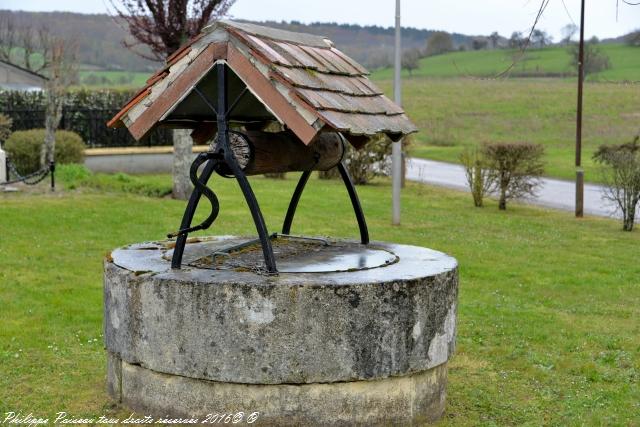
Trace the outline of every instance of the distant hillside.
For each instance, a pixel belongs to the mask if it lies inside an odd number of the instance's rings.
[[[108,70],[149,71],[158,67],[157,63],[143,59],[122,46],[126,31],[117,24],[111,16],[104,14],[83,14],[63,12],[17,12],[0,10],[0,14],[10,14],[18,26],[27,25],[36,28],[43,26],[47,27],[55,34],[75,39],[79,46],[80,62],[89,68],[98,68]],[[264,22],[263,25],[294,31],[305,32],[326,36],[340,48],[367,67],[376,68],[386,65],[390,61],[394,43],[394,32],[393,28],[325,23],[302,24],[297,22]],[[433,31],[410,28],[403,28],[403,48],[425,48],[426,40]],[[461,34],[452,34],[455,45],[469,45],[472,38]]]
[[[506,70],[512,63],[515,58],[520,58],[520,52],[509,49],[455,52],[424,58],[420,60],[418,69],[412,71],[412,77],[462,77],[466,76],[481,77],[489,77],[494,76]],[[517,63],[511,70],[510,77],[567,77],[576,75],[576,71],[570,65],[570,55],[567,47],[551,46],[543,49],[530,49]],[[640,47],[628,46],[621,43],[600,44],[601,51],[609,57],[611,68],[597,73],[588,75],[587,79],[591,81],[620,81],[635,82],[640,81]],[[373,78],[377,80],[390,80],[393,75],[393,69],[387,68],[378,70],[373,73]],[[404,76],[409,77],[408,71],[403,71]]]
[[[11,18],[17,26],[26,26],[36,28],[47,27],[53,34],[75,40],[79,48],[79,59],[82,64],[92,65],[100,68],[118,70],[150,71],[157,68],[157,64],[146,60],[134,54],[122,46],[125,32],[108,14],[82,14],[62,12],[30,12],[1,10],[0,14],[11,14]]]

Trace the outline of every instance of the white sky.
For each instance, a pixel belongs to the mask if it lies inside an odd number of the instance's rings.
[[[507,38],[514,31],[526,31],[530,26],[540,4],[539,0],[402,0],[402,25],[427,29],[437,29],[466,34],[487,34],[496,31]],[[395,0],[238,0],[231,10],[232,17],[253,20],[296,20],[307,23],[316,22],[356,23],[365,25],[394,26]],[[619,14],[616,20],[616,0],[586,0],[586,20],[585,27],[587,36],[596,35],[601,38],[615,37],[629,32],[640,27],[640,6],[629,6],[620,1]],[[83,13],[106,13],[108,0],[0,0],[0,9],[39,11],[71,11]],[[564,0],[567,10],[563,7],[563,0],[551,0],[539,27],[553,35],[557,41],[560,37],[560,28],[571,22],[569,15],[578,23],[579,17],[580,0]]]

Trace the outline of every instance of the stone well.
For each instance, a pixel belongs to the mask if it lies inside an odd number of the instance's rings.
[[[108,364],[108,392],[123,405],[145,415],[202,418],[211,413],[259,413],[255,425],[417,425],[440,418],[445,406],[447,363],[455,348],[458,273],[455,259],[436,251],[419,247],[377,242],[365,246],[352,241],[281,237],[273,244],[280,274],[270,276],[263,271],[260,245],[245,238],[225,236],[191,240],[186,248],[181,270],[171,270],[172,241],[134,244],[114,251],[105,263],[104,286],[104,325]]]

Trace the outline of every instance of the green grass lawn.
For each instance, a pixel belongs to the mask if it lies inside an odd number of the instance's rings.
[[[374,185],[358,187],[372,238],[431,247],[454,255],[460,263],[460,291],[457,353],[450,365],[447,413],[441,425],[640,425],[640,264],[637,259],[640,232],[624,233],[616,221],[596,218],[574,219],[571,214],[517,205],[502,213],[492,201],[484,209],[473,208],[469,195],[410,183],[403,194],[403,226],[390,227],[390,189],[388,181],[379,181]],[[0,413],[10,410],[51,416],[61,410],[81,417],[109,413],[127,417],[128,411],[114,409],[104,390],[105,356],[102,340],[102,259],[112,248],[133,242],[161,238],[178,224],[185,203],[171,200],[83,189],[52,194],[0,194]],[[293,232],[356,237],[358,231],[342,184],[313,179],[301,202]],[[210,234],[254,234],[249,213],[234,181],[217,179],[213,183],[220,197],[221,213]],[[253,184],[271,231],[280,225],[295,182],[293,174],[285,182],[255,178]],[[136,177],[136,183],[156,189],[171,187],[167,176]],[[116,177],[101,177],[102,189],[123,188]]]
[[[421,59],[419,69],[412,71],[412,75],[418,77],[457,77],[470,76],[483,77],[494,76],[504,71],[517,59],[517,63],[511,71],[511,76],[564,76],[576,73],[570,65],[570,57],[567,47],[554,46],[541,49],[529,49],[523,56],[520,51],[509,49],[470,51],[455,52],[433,56]],[[592,80],[640,81],[640,48],[619,44],[601,44],[600,48],[602,52],[609,56],[611,68],[587,77]],[[388,68],[375,71],[373,77],[380,80],[393,78],[393,68]],[[408,71],[403,71],[403,75],[409,77]]]
[[[465,147],[478,145],[487,142],[511,142],[524,141],[543,144],[546,151],[546,175],[568,179],[574,179],[576,87],[574,83],[560,79],[510,79],[506,80],[442,79],[415,76],[403,80],[403,105],[409,116],[421,131],[415,135],[412,155],[451,162],[458,162],[458,156]],[[630,141],[640,131],[640,85],[626,85],[611,83],[586,83],[584,96],[583,161],[587,181],[599,181],[599,175],[591,159],[592,153],[601,144],[616,144]],[[380,79],[379,84],[389,95],[392,91],[392,81]]]

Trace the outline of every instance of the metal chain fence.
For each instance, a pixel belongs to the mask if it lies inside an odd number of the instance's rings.
[[[55,187],[55,181],[54,177],[55,169],[55,163],[51,162],[49,165],[42,168],[41,169],[26,175],[21,175],[13,163],[7,157],[6,161],[7,171],[6,169],[7,177],[6,176],[7,181],[0,183],[0,185],[5,186],[21,182],[27,185],[35,185],[43,181],[47,176],[51,175],[51,185],[52,191]]]

